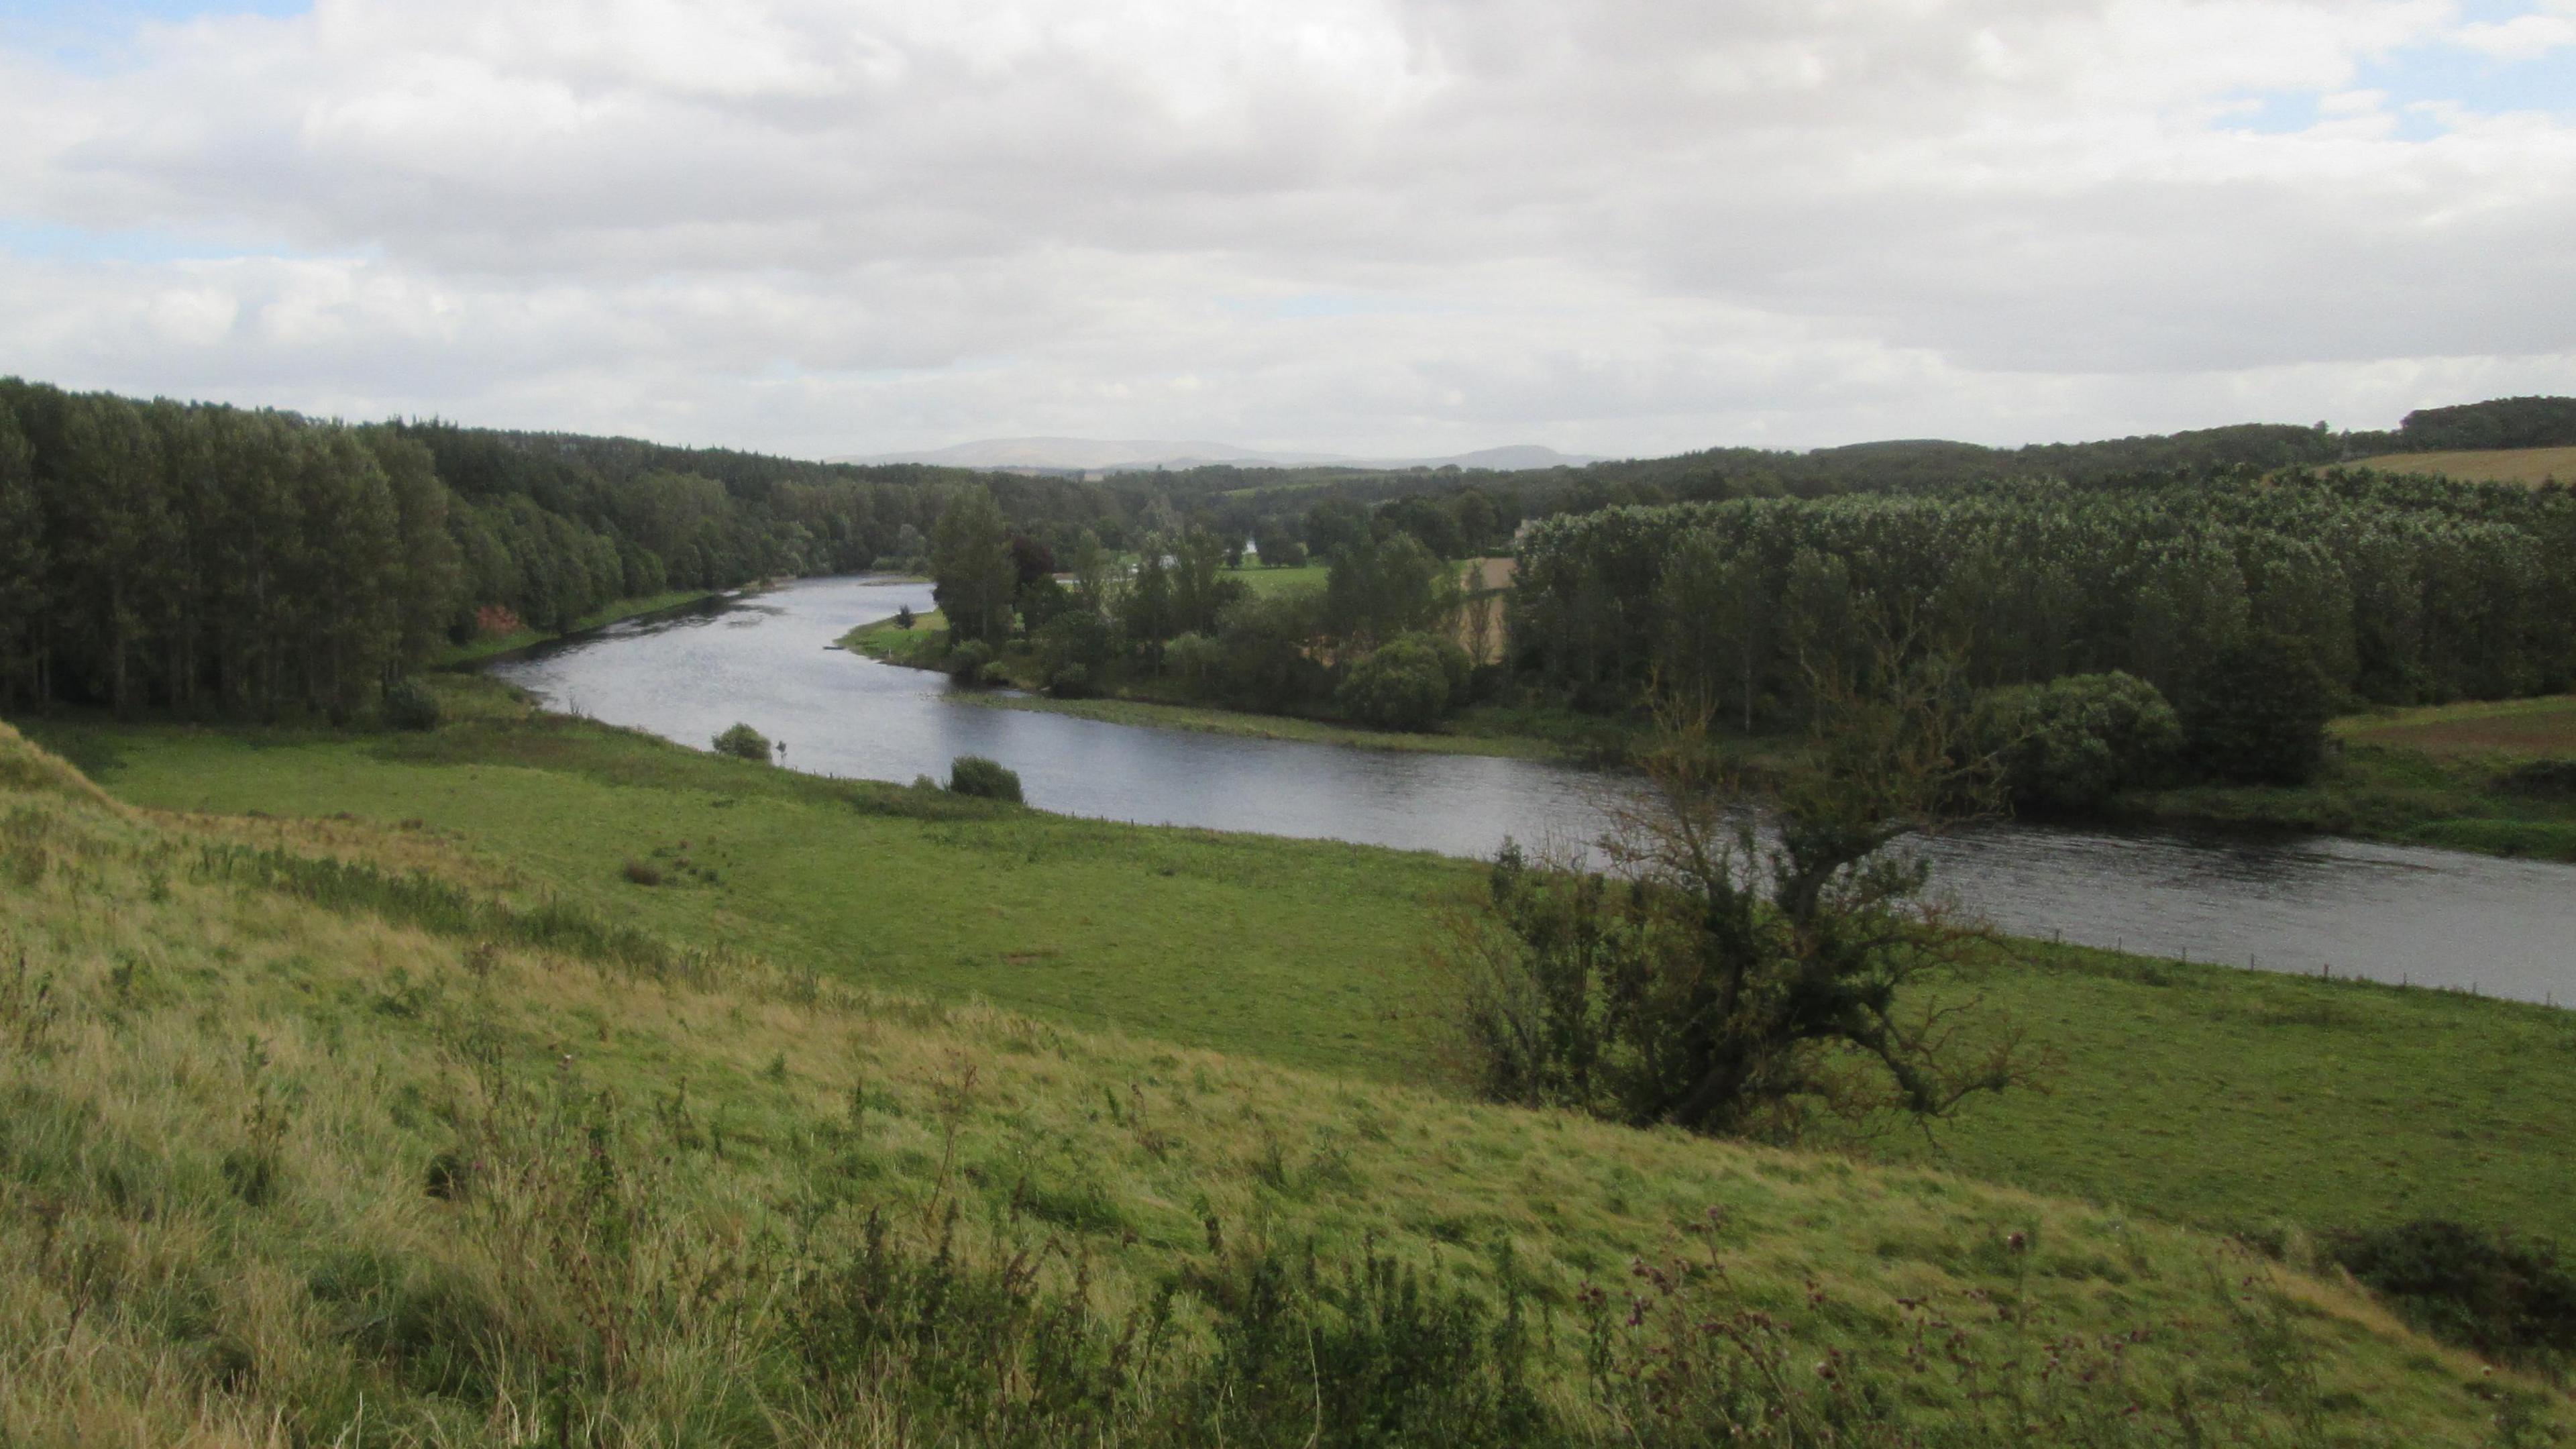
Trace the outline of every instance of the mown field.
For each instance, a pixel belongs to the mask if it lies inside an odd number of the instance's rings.
[[[2536,485],[2551,481],[2576,485],[2576,447],[2558,447],[2422,453],[2387,455],[2362,460],[2352,465],[2395,473],[2430,473],[2473,482],[2511,482]]]
[[[1026,812],[988,813],[894,787],[828,782],[681,749],[642,735],[525,711],[485,681],[455,681],[449,697],[472,717],[428,737],[319,737],[138,726],[40,729],[127,799],[155,808],[404,822],[474,849],[526,899],[552,894],[698,945],[743,951],[836,981],[952,1002],[980,1000],[1074,1028],[1125,1032],[1358,1080],[1438,1085],[1443,1077],[1422,983],[1442,914],[1473,900],[1482,878],[1472,862],[1327,843],[1106,824]],[[2230,1229],[2288,1221],[2323,1227],[2438,1215],[2576,1240],[2576,1201],[2567,1194],[2562,1142],[2576,1139],[2576,1014],[2427,992],[2156,962],[2025,942],[2000,955],[1977,986],[2063,1059],[2048,1091],[1983,1102],[1929,1142],[1896,1134],[1862,1144],[1869,1152]],[[626,862],[653,864],[669,884],[628,884]]]
[[[1,728],[0,1096],[0,1441],[34,1444],[1703,1443],[1727,1421],[1819,1431],[1866,1414],[1974,1443],[2475,1445],[2549,1433],[2567,1414],[2543,1388],[2410,1334],[2348,1284],[2138,1215],[1932,1174],[1493,1109],[1355,1071],[1278,1065],[1315,1043],[1219,1055],[1176,1032],[1157,1041],[959,999],[1024,977],[954,967],[946,1005],[881,991],[866,949],[923,918],[971,938],[1038,900],[1079,900],[1078,853],[1129,842],[1126,959],[1197,1003],[1244,987],[1236,922],[1194,947],[1194,907],[1246,905],[1255,890],[1220,867],[1253,843],[1139,829],[1073,836],[1042,816],[797,781],[578,726],[487,717],[423,744],[105,729],[70,736],[129,798],[262,792],[265,818],[137,813]],[[1371,883],[1418,867],[1434,892],[1461,872],[1368,851],[1367,870],[1336,878],[1328,854],[1289,849],[1256,877],[1312,914],[1369,908]],[[730,914],[729,935],[804,891],[838,911],[833,955],[762,960],[686,929]],[[2422,1029],[2533,1030],[2528,1014],[2318,989],[2360,1031],[2384,1008]],[[698,886],[617,887],[608,863],[683,822],[711,877]],[[750,821],[774,816],[830,868],[799,876]],[[2129,983],[2126,962],[2077,976],[2184,998],[2204,985]],[[286,819],[336,804],[423,819]],[[1344,1007],[1327,995],[1265,1015],[1314,1021]]]

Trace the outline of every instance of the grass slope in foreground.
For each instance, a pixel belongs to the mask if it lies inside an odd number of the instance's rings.
[[[731,954],[684,950],[577,906],[512,904],[489,867],[421,830],[141,815],[0,726],[0,877],[7,878],[0,1025],[0,1442],[451,1444],[1706,1442],[1732,1413],[1892,1415],[1978,1443],[2474,1444],[2564,1417],[2544,1392],[2408,1334],[2352,1291],[2186,1231],[1954,1179],[1495,1109],[1112,1035],[1076,1033],[991,1008],[923,1005]]]
[[[981,1000],[1069,1027],[1134,1033],[1347,1078],[1430,1085],[1445,1079],[1422,1022],[1425,955],[1443,912],[1473,898],[1483,879],[1474,863],[1346,845],[1079,820],[861,782],[828,781],[682,749],[643,735],[530,711],[488,680],[442,681],[451,724],[430,736],[366,737],[155,727],[58,728],[48,733],[127,800],[161,808],[406,821],[467,841],[528,900],[552,895],[699,948],[749,952],[829,981],[956,1002]],[[2157,961],[2023,942],[1991,963],[1977,987],[2064,1058],[2051,1090],[1981,1101],[1930,1143],[1907,1133],[1855,1145],[1880,1154],[2219,1228],[2374,1226],[2434,1215],[2576,1243],[2564,1144],[2576,1140],[2576,1013],[2432,992]],[[665,885],[630,885],[627,861],[654,864]]]

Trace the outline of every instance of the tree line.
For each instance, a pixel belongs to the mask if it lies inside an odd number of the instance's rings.
[[[847,467],[573,435],[494,432],[434,421],[353,426],[278,412],[72,392],[0,378],[0,704],[66,703],[200,715],[272,717],[301,711],[343,720],[373,706],[387,684],[479,634],[522,626],[556,631],[612,602],[673,590],[729,588],[773,577],[920,565],[952,470]],[[1097,525],[1114,534],[1139,501],[1060,480],[992,479],[1029,528]]]
[[[2232,711],[2267,705],[2310,716],[2358,701],[2388,704],[2526,695],[2568,688],[2576,672],[2576,493],[2341,470],[2266,476],[2239,469],[2214,478],[2145,484],[1995,483],[1937,494],[1893,493],[1614,509],[1546,520],[1523,535],[1511,612],[1516,668],[1538,688],[1585,709],[1626,710],[1651,689],[1701,698],[1745,730],[1802,720],[1811,709],[1814,678],[1847,675],[1892,633],[1956,654],[1965,681],[1988,690],[2118,671],[2154,686],[2192,726],[2223,729]]]

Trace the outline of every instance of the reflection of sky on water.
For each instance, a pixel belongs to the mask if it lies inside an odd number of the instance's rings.
[[[786,742],[789,766],[820,773],[901,781],[943,773],[956,754],[986,754],[1020,772],[1032,805],[1083,816],[1346,840],[1463,855],[1487,855],[1505,838],[1578,844],[1598,836],[1616,776],[1545,762],[1359,750],[1142,728],[950,702],[940,675],[888,666],[825,647],[855,624],[930,606],[928,585],[816,579],[716,608],[620,625],[495,665],[493,671],[563,707],[701,747],[738,720]],[[2354,842],[2059,831],[2007,825],[1967,831],[1932,845],[1936,884],[2006,930],[2169,956],[2467,987],[2494,994],[2576,1004],[2576,868]]]

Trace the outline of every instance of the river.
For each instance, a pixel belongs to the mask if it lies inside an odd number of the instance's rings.
[[[611,626],[495,661],[488,670],[564,709],[700,747],[737,720],[785,743],[789,767],[832,775],[900,781],[944,773],[954,755],[989,755],[1020,773],[1032,806],[1090,817],[1333,839],[1466,856],[1489,855],[1504,839],[1577,845],[1597,837],[1625,776],[1553,762],[1365,750],[1135,727],[955,702],[942,676],[890,666],[828,647],[853,625],[931,606],[926,583],[841,578],[812,580]],[[2003,824],[1956,833],[1931,844],[1936,886],[2003,930],[2170,957],[2439,986],[2555,1004],[2576,1004],[2576,867],[2327,838],[2086,831]]]

